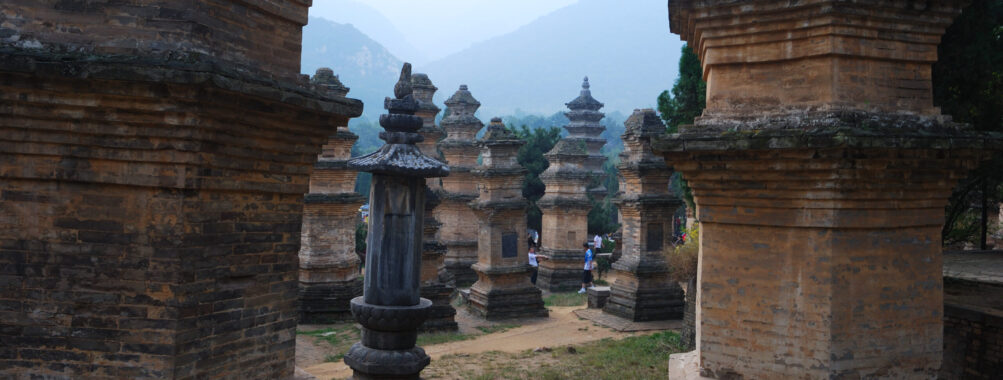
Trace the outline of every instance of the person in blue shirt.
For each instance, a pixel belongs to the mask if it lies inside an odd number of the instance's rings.
[[[587,242],[582,245],[586,249],[585,256],[585,263],[583,273],[582,287],[578,293],[583,295],[586,291],[587,287],[593,287],[593,278],[592,273],[594,256],[592,251],[588,242]]]

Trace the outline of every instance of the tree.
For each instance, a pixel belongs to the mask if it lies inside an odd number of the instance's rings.
[[[687,45],[683,45],[679,65],[679,75],[670,92],[665,90],[657,97],[658,110],[661,117],[665,122],[669,133],[677,133],[680,125],[692,124],[697,116],[701,115],[706,106],[706,84],[703,79],[701,63],[696,55]],[[672,179],[672,189],[676,195],[685,201],[687,207],[694,208],[695,204],[692,194],[685,180],[677,172]]]
[[[657,98],[658,111],[665,122],[670,133],[677,133],[679,125],[692,124],[695,118],[701,115],[706,105],[706,84],[703,79],[700,60],[688,45],[683,45],[682,50],[682,55],[679,62],[679,75],[670,92],[664,90]]]
[[[938,61],[933,67],[933,79],[934,101],[945,113],[952,116],[955,121],[969,123],[975,130],[1003,132],[1003,0],[975,0],[945,33],[938,48]],[[965,242],[979,243],[984,250],[986,246],[985,238],[988,227],[987,208],[998,203],[1001,198],[999,189],[1003,179],[1003,158],[997,156],[993,160],[985,162],[956,188],[947,207],[945,223],[942,233],[944,243]]]
[[[520,164],[528,170],[522,188],[522,195],[531,202],[527,212],[527,227],[538,230],[542,230],[542,212],[535,204],[545,193],[545,185],[539,177],[549,166],[549,161],[544,157],[544,153],[549,152],[560,139],[561,128],[551,127],[531,129],[523,124],[520,129],[510,125],[508,128],[515,133],[518,137],[526,142],[519,150],[517,159]]]

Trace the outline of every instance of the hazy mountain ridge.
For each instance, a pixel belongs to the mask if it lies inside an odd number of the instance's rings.
[[[341,24],[321,18],[311,17],[308,25],[304,27],[301,72],[312,75],[319,67],[330,67],[345,85],[350,88],[349,97],[362,100],[365,105],[364,116],[375,120],[382,111],[383,99],[390,94],[399,76],[402,62],[381,45],[349,24]]]
[[[520,111],[528,113],[548,115],[565,108],[564,103],[577,97],[583,76],[589,76],[594,97],[606,104],[606,110],[629,114],[633,109],[654,107],[659,93],[669,88],[675,80],[681,42],[668,31],[664,6],[656,8],[646,1],[583,0],[577,3],[546,15],[514,32],[479,43],[461,52],[415,69],[427,73],[440,89],[435,101],[441,102],[453,93],[460,84],[468,84],[473,94],[483,105],[481,111],[489,116],[510,114]]]

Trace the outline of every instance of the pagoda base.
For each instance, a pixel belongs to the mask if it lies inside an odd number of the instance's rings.
[[[429,312],[428,319],[419,327],[419,331],[424,332],[453,331],[458,331],[458,326],[455,320],[456,310],[451,304],[451,299],[452,295],[455,291],[455,287],[440,283],[434,283],[421,286],[420,290],[422,298],[430,299],[433,303]]]
[[[640,276],[632,272],[622,271],[616,271],[617,279],[610,288],[610,294],[603,311],[610,314],[636,322],[680,319],[684,316],[685,301],[684,292],[678,284],[667,279],[666,274],[662,272],[658,277]]]
[[[541,262],[538,271],[537,283],[536,286],[541,289],[551,292],[562,292],[573,291],[581,289],[584,263],[584,252],[580,252],[576,250],[558,250],[545,248],[540,252],[550,258]]]
[[[470,289],[469,302],[471,311],[488,320],[497,320],[530,317],[548,317],[548,312],[544,305],[541,290],[535,287],[530,281],[528,266],[510,267],[482,267],[478,264],[473,267],[478,272],[479,280]]]
[[[476,272],[470,267],[476,263],[476,259],[470,260],[463,259],[461,260],[449,260],[448,257],[444,265],[445,269],[448,273],[448,277],[455,283],[455,287],[458,288],[468,287],[475,283],[478,278]]]
[[[360,277],[348,281],[317,283],[300,283],[298,295],[299,299],[299,323],[306,324],[324,324],[352,320],[352,316],[350,308],[350,303],[353,298],[362,295],[363,281]]]

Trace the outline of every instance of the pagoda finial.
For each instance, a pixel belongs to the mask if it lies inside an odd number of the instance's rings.
[[[585,91],[586,90],[590,89],[589,78],[586,76],[585,75],[583,82],[582,87]]]

